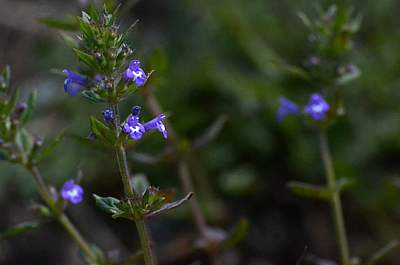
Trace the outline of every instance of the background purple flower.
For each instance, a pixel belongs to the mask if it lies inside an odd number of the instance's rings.
[[[312,94],[310,98],[310,102],[305,108],[305,112],[311,115],[311,117],[315,120],[320,120],[324,118],[326,113],[328,112],[330,108],[328,104],[323,98],[320,94]]]
[[[282,122],[287,116],[291,114],[298,115],[299,113],[299,108],[297,104],[283,97],[280,97],[279,99],[280,105],[277,111],[276,115],[276,119],[278,122]]]
[[[73,203],[76,204],[82,201],[82,195],[84,192],[83,188],[81,186],[74,184],[74,180],[68,180],[64,185],[61,192],[61,197],[66,200],[70,200],[72,204]]]

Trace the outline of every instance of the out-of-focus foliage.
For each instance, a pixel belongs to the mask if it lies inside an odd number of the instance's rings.
[[[287,75],[274,67],[271,62],[282,61],[290,65],[301,65],[312,54],[312,47],[307,38],[308,30],[297,15],[300,10],[310,18],[316,17],[316,10],[310,1],[219,0],[156,1],[124,1],[119,12],[122,31],[139,19],[129,36],[132,48],[136,49],[131,59],[140,59],[146,72],[156,69],[153,75],[155,94],[166,112],[168,119],[182,139],[195,140],[223,113],[229,118],[216,139],[193,154],[189,162],[200,201],[208,223],[229,229],[243,215],[249,220],[249,231],[246,239],[223,257],[230,264],[295,264],[306,245],[310,252],[324,259],[337,259],[329,206],[326,202],[303,199],[292,194],[284,184],[290,180],[323,184],[324,180],[315,134],[293,117],[276,124],[275,115],[279,96],[283,95],[305,105],[310,94],[320,90],[302,79]],[[337,175],[355,182],[343,193],[344,213],[352,253],[366,260],[389,241],[400,237],[400,190],[394,182],[400,175],[400,66],[400,22],[398,18],[399,1],[354,1],[350,3],[363,18],[360,30],[353,38],[353,52],[344,55],[360,69],[361,77],[339,88],[347,114],[337,120],[328,133]],[[18,87],[23,102],[31,92],[37,90],[36,112],[27,126],[31,132],[52,140],[67,126],[68,131],[63,141],[41,165],[42,174],[48,182],[58,187],[75,174],[78,165],[83,169],[84,203],[69,212],[77,224],[102,248],[110,251],[119,247],[123,256],[140,245],[132,226],[123,219],[113,220],[96,209],[91,194],[119,197],[122,191],[115,154],[103,145],[90,146],[87,142],[91,114],[99,120],[106,105],[92,103],[79,97],[71,98],[63,91],[64,76],[54,74],[65,68],[76,70],[78,60],[62,39],[76,40],[76,36],[65,31],[62,35],[36,21],[21,20],[11,27],[6,18],[25,15],[6,11],[29,6],[40,17],[68,18],[70,12],[79,17],[81,8],[77,3],[65,6],[64,1],[41,1],[43,8],[34,9],[35,1],[6,1],[1,2],[0,21],[0,70],[8,63],[12,70],[11,87]],[[37,229],[0,242],[0,261],[10,264],[55,264],[62,260],[67,264],[77,264],[74,245],[56,225]],[[40,199],[31,179],[20,168],[0,162],[1,179],[0,184],[0,230],[4,231],[18,223],[36,218],[25,209],[30,199]],[[190,256],[179,263],[181,245],[194,235],[189,211],[184,206],[167,214],[168,218],[151,218],[150,223],[161,264],[190,264]],[[162,163],[156,166],[142,164],[132,159],[130,163],[133,173],[146,172],[151,184],[166,189],[174,187],[183,196],[174,163]],[[129,148],[128,157],[133,158],[137,153],[154,154],[167,145],[161,137],[147,137]],[[121,116],[127,116],[134,105],[142,105],[141,119],[150,120],[153,116],[138,92],[131,100],[124,101],[120,107]],[[161,75],[157,75],[157,62],[149,60],[155,49],[163,50]],[[394,252],[379,264],[400,264],[400,256]],[[325,11],[331,1],[319,1]],[[336,1],[339,6],[349,1]],[[32,27],[37,22],[40,31]]]

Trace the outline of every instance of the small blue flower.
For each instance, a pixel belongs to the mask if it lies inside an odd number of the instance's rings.
[[[128,122],[124,125],[123,129],[125,133],[129,133],[132,139],[137,140],[142,138],[142,135],[145,131],[145,129],[143,125],[138,122],[139,120],[140,107],[137,106],[133,108],[133,115],[129,117]]]
[[[113,111],[108,110],[104,110],[102,113],[104,120],[109,123],[112,123],[113,117],[114,119],[113,115]]]
[[[83,188],[81,186],[74,184],[74,180],[68,180],[64,185],[61,192],[61,197],[66,200],[70,200],[71,203],[76,204],[82,201],[82,195],[84,192]]]
[[[279,123],[283,121],[287,116],[291,114],[298,115],[299,113],[299,108],[297,104],[283,97],[280,97],[279,99],[280,105],[277,111],[276,115],[276,119]]]
[[[330,108],[328,104],[323,98],[320,94],[312,94],[310,98],[310,102],[305,108],[305,112],[311,115],[311,117],[315,120],[320,120],[324,118],[326,113],[328,112]]]
[[[166,115],[162,114],[161,115],[154,119],[150,121],[145,124],[144,123],[144,127],[146,132],[153,129],[157,129],[161,132],[163,133],[164,138],[168,139],[167,138],[167,132],[165,128],[165,126],[161,121],[161,119],[165,118],[165,116]]]
[[[72,96],[75,96],[79,90],[81,90],[85,88],[88,84],[87,78],[85,78],[73,72],[66,68],[63,72],[68,74],[69,75],[65,81],[64,84],[64,88],[65,92]]]
[[[138,60],[132,60],[130,64],[128,69],[125,71],[124,78],[125,81],[129,81],[131,79],[138,85],[142,85],[144,84],[146,79],[146,75],[144,71],[140,68],[140,61]]]

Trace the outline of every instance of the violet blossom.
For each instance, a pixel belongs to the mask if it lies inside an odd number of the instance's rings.
[[[279,99],[280,105],[277,111],[276,115],[276,119],[279,123],[283,121],[287,116],[291,114],[298,115],[299,113],[299,108],[297,104],[283,97],[280,97]]]
[[[87,78],[85,78],[80,75],[73,72],[66,68],[63,72],[68,74],[68,76],[64,83],[64,88],[65,92],[69,94],[70,96],[74,96],[78,93],[77,92],[85,88],[88,84]]]
[[[64,185],[61,191],[61,197],[66,200],[70,200],[71,203],[76,204],[82,201],[82,195],[84,192],[83,188],[80,186],[76,184],[74,184],[74,180],[68,180]]]
[[[326,113],[328,112],[330,108],[328,104],[323,98],[320,94],[312,94],[310,98],[310,102],[305,108],[305,112],[311,115],[311,117],[315,120],[320,120],[324,118]]]
[[[146,79],[146,75],[144,71],[140,67],[140,61],[138,60],[132,60],[130,64],[128,69],[126,70],[124,75],[124,79],[126,82],[132,79],[138,85],[142,85],[145,83]]]

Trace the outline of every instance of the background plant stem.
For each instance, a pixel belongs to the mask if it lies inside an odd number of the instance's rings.
[[[332,207],[334,222],[339,249],[341,257],[341,261],[343,265],[349,264],[350,259],[349,250],[344,220],[341,202],[340,197],[340,191],[336,187],[336,178],[333,164],[329,148],[326,132],[320,132],[318,136],[319,143],[321,155],[323,160],[324,168],[325,168],[328,186],[332,191],[331,203]]]
[[[51,196],[36,166],[27,166],[28,170],[34,179],[39,189],[40,193],[42,197],[53,212],[57,220],[61,225],[68,233],[85,253],[89,258],[92,262],[97,263],[97,259],[95,254],[92,251],[88,244],[66,215],[59,210]]]

